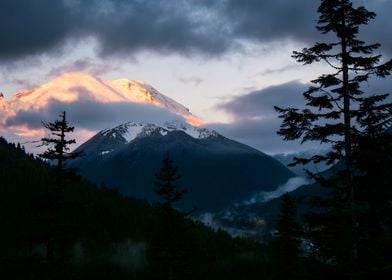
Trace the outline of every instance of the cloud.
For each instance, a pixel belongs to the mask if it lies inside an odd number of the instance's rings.
[[[226,136],[249,145],[269,154],[284,153],[290,153],[315,149],[327,149],[328,147],[317,142],[307,142],[302,146],[299,141],[283,141],[281,136],[277,134],[282,121],[274,109],[274,106],[300,108],[304,108],[305,102],[302,93],[307,89],[308,85],[295,81],[286,83],[265,88],[260,90],[256,90],[244,95],[234,97],[230,100],[218,105],[217,109],[223,110],[229,114],[233,120],[231,123],[219,123],[209,124],[209,127],[214,129]],[[392,93],[390,86],[391,76],[384,79],[371,78],[368,83],[362,83],[362,90],[367,94],[377,94]],[[386,102],[392,102],[392,96],[389,96]]]
[[[278,75],[285,72],[293,70],[296,70],[302,67],[301,65],[297,63],[295,64],[291,63],[293,64],[284,65],[286,66],[279,68],[267,68],[259,73],[258,75],[264,76],[273,75]]]
[[[70,137],[76,140],[77,145],[71,145],[72,150],[89,139],[99,131],[107,128],[111,128],[129,121],[133,121],[151,123],[159,123],[173,120],[184,121],[182,118],[164,109],[150,105],[124,102],[120,103],[100,103],[88,100],[84,100],[73,103],[64,103],[53,100],[45,107],[39,109],[21,110],[17,111],[15,115],[11,116],[5,118],[4,125],[0,125],[0,132],[8,141],[23,143],[28,151],[37,154],[43,152],[44,147],[39,147],[40,139],[49,133],[43,126],[42,122],[52,122],[57,119],[62,111],[67,111],[67,119],[70,125],[75,127],[75,131]]]
[[[269,192],[260,192],[254,195],[248,200],[244,201],[244,205],[249,205],[257,203],[263,203],[273,199],[281,196],[286,193],[291,192],[295,190],[299,187],[305,185],[310,184],[312,181],[303,177],[293,177],[283,184],[277,187],[276,190]]]
[[[232,36],[236,38],[242,38],[267,43],[284,39],[290,39],[308,44],[312,44],[316,41],[328,41],[332,39],[327,36],[322,35],[316,30],[316,26],[319,15],[316,10],[321,1],[298,0],[294,1],[290,0],[267,0],[263,1],[253,0],[245,0],[241,1],[233,0],[227,0],[222,13],[230,24],[232,31]],[[392,29],[392,24],[388,11],[392,11],[392,1],[376,0],[371,1],[363,0],[353,0],[354,6],[365,6],[368,10],[376,12],[377,16],[376,19],[370,21],[368,25],[361,27],[359,37],[369,43],[381,43],[382,47],[390,56],[392,53],[392,39],[388,32]]]
[[[229,101],[217,106],[218,109],[221,109],[227,112],[237,120],[242,120],[247,119],[251,120],[260,119],[265,119],[266,117],[275,116],[276,114],[273,106],[288,107],[290,106],[295,107],[303,107],[303,100],[302,93],[306,90],[308,86],[297,81],[291,81],[291,82],[269,87],[259,90],[253,91],[245,95],[236,97]]]
[[[99,43],[99,52],[102,56],[119,55],[130,55],[142,50],[147,50],[162,53],[179,53],[185,55],[201,54],[209,56],[219,55],[238,46],[238,40],[250,40],[259,43],[268,43],[288,39],[310,43],[322,37],[315,28],[318,16],[316,12],[319,1],[299,0],[241,0],[207,0],[199,1],[195,0],[177,1],[158,0],[154,1],[100,0],[83,1],[77,0],[38,0],[5,0],[0,2],[0,59],[14,59],[43,53],[64,51],[64,44],[71,40],[82,40],[89,37],[95,37]],[[392,27],[387,11],[392,10],[392,1],[373,0],[375,1],[356,0],[355,4],[364,4],[379,14],[378,18],[363,29],[364,38],[372,42],[380,42],[386,51],[392,52],[392,39],[388,32]]]
[[[100,43],[100,54],[104,55],[133,53],[142,50],[151,50],[161,52],[191,53],[196,52],[215,54],[229,47],[230,43],[221,30],[223,26],[216,21],[213,25],[208,18],[215,13],[213,9],[206,11],[213,6],[204,1],[168,1],[160,0],[156,1],[96,0],[89,1],[67,0],[60,1],[44,0],[37,1],[27,0],[6,0],[0,2],[0,38],[2,38],[0,46],[0,58],[5,59],[17,58],[52,51],[61,51],[66,39],[73,39],[80,40],[90,36],[97,38]]]
[[[237,37],[265,42],[275,41],[284,38],[292,38],[301,41],[311,41],[318,36],[313,23],[316,23],[317,18],[316,9],[319,1],[298,0],[294,1],[288,0],[272,0],[268,1],[248,0],[243,1],[227,0],[224,12],[228,21],[234,19],[232,24],[233,34]]]
[[[276,117],[262,120],[243,120],[230,123],[213,123],[206,126],[217,131],[224,136],[235,140],[255,148],[261,151],[269,154],[273,154],[287,152],[292,152],[300,150],[307,150],[313,148],[317,148],[321,145],[317,143],[309,144],[302,146],[299,141],[283,141],[281,137],[277,133],[281,123],[281,120]]]
[[[101,76],[106,73],[114,70],[118,70],[118,67],[112,67],[101,62],[97,62],[96,60],[89,58],[81,58],[69,63],[56,67],[52,68],[47,74],[46,76],[50,78],[56,77],[68,72],[85,72],[97,76]]]
[[[75,27],[78,24],[74,20],[71,10],[66,7],[65,2],[61,1],[43,0],[38,1],[24,0],[15,1],[11,0],[0,1],[0,58],[11,58],[36,54],[59,46]]]
[[[355,2],[359,4],[364,6],[370,10],[376,13],[376,18],[370,21],[368,25],[362,27],[361,31],[361,39],[365,40],[368,43],[380,43],[381,47],[382,53],[387,53],[389,60],[392,53],[392,38],[390,35],[390,30],[392,30],[392,22],[390,19],[390,11],[392,11],[392,1],[386,0],[375,0],[371,1],[363,0],[356,0]]]
[[[194,84],[192,85],[197,86],[201,84],[204,80],[201,78],[196,76],[186,77],[183,76],[179,76],[177,77],[180,82],[186,85],[190,84]]]
[[[169,112],[167,110],[150,105],[142,104],[121,102],[117,103],[100,103],[88,100],[84,100],[73,103],[65,103],[53,100],[46,107],[35,110],[20,110],[13,116],[7,118],[5,122],[7,127],[25,126],[33,130],[42,128],[42,121],[47,122],[54,121],[62,111],[66,111],[70,124],[79,128],[94,131],[112,127],[128,121],[134,121],[159,123],[163,120],[177,120],[181,119],[179,116]]]
[[[300,146],[299,141],[283,141],[281,137],[277,133],[281,124],[281,121],[273,106],[302,108],[304,104],[302,93],[309,86],[296,81],[290,82],[253,91],[245,95],[235,97],[230,100],[219,105],[217,108],[225,111],[233,117],[233,122],[224,124],[220,123],[210,124],[210,127],[217,130],[226,136],[256,148],[264,152],[272,154],[286,152],[292,152],[301,149],[308,149],[312,146],[317,148],[318,143],[307,144],[306,147]]]

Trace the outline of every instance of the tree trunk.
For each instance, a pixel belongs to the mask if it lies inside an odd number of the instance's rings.
[[[346,18],[344,1],[341,1],[342,17],[341,52],[342,50],[342,64],[343,92],[342,90],[344,104],[343,108],[344,122],[344,132],[345,166],[348,178],[347,182],[348,194],[348,208],[350,209],[351,223],[351,229],[354,235],[355,233],[356,224],[355,209],[355,194],[353,178],[352,159],[352,150],[351,127],[351,116],[350,103],[351,99],[349,85],[349,73],[347,45],[347,37],[345,33],[346,27]],[[355,239],[353,235],[353,244],[350,244],[349,260],[350,266],[350,279],[354,279],[355,269],[355,264],[357,257],[357,251]]]

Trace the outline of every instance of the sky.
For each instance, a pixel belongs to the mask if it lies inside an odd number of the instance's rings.
[[[329,70],[325,65],[302,66],[291,58],[292,51],[311,46],[314,42],[329,40],[328,36],[320,35],[315,28],[318,16],[316,12],[319,1],[313,0],[106,0],[1,0],[0,5],[0,91],[9,99],[13,92],[45,83],[63,73],[71,71],[84,71],[104,79],[128,78],[132,80],[143,80],[152,85],[161,92],[189,108],[192,113],[205,120],[208,127],[216,129],[224,135],[271,154],[318,148],[318,142],[301,147],[298,142],[283,142],[276,133],[280,122],[272,106],[303,106],[301,94],[307,87],[310,80]],[[368,43],[378,42],[382,45],[380,52],[387,58],[392,57],[392,23],[390,16],[392,9],[392,0],[355,0],[354,5],[363,5],[377,13],[377,17],[361,30],[360,37]],[[390,78],[380,81],[376,80],[364,86],[370,90],[388,91],[392,82]],[[96,120],[91,120],[91,127],[97,130]],[[89,128],[88,120],[84,120],[85,126]]]

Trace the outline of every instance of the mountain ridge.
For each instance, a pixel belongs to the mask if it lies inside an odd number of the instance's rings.
[[[248,146],[225,137],[215,131],[179,123],[169,123],[164,127],[153,124],[142,124],[134,122],[128,122],[111,129],[106,129],[101,131],[77,148],[77,152],[82,152],[85,156],[72,162],[71,167],[79,169],[79,173],[99,184],[111,185],[128,195],[155,201],[156,197],[153,192],[152,180],[155,172],[159,170],[163,158],[168,154],[174,160],[182,176],[181,184],[189,189],[189,194],[180,207],[196,206],[205,210],[216,209],[243,199],[246,199],[254,193],[262,190],[271,191],[295,175],[277,161],[262,152]]]

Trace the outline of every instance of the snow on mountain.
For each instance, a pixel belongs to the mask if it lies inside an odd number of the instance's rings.
[[[80,72],[70,72],[62,75],[49,82],[35,88],[23,90],[14,94],[9,102],[3,102],[8,104],[14,113],[18,110],[38,110],[45,107],[52,101],[57,101],[65,103],[72,103],[80,101],[92,101],[100,103],[109,103],[124,102],[148,104],[163,108],[173,113],[181,116],[189,123],[195,125],[201,125],[203,121],[190,113],[187,108],[161,93],[151,86],[142,82],[137,82],[126,79],[122,79],[110,81],[104,81],[98,78],[88,74]],[[0,101],[0,107],[2,104],[0,99]]]
[[[177,122],[167,122],[160,125],[156,124],[146,123],[145,124],[137,122],[127,122],[116,127],[112,129],[106,129],[98,133],[104,136],[118,138],[126,143],[129,143],[137,137],[146,137],[151,135],[155,133],[163,136],[172,131],[182,131],[184,132],[193,138],[198,139],[203,139],[219,135],[216,131],[204,128],[201,128],[189,125],[185,123]]]
[[[191,118],[194,117],[190,113],[188,109],[174,100],[162,94],[151,86],[141,81],[132,81],[128,79],[117,79],[119,80],[105,81],[104,83],[115,90],[121,94],[126,98],[133,102],[142,103],[149,103],[161,107],[165,108],[180,115],[185,117],[192,124],[202,124],[195,118]]]

